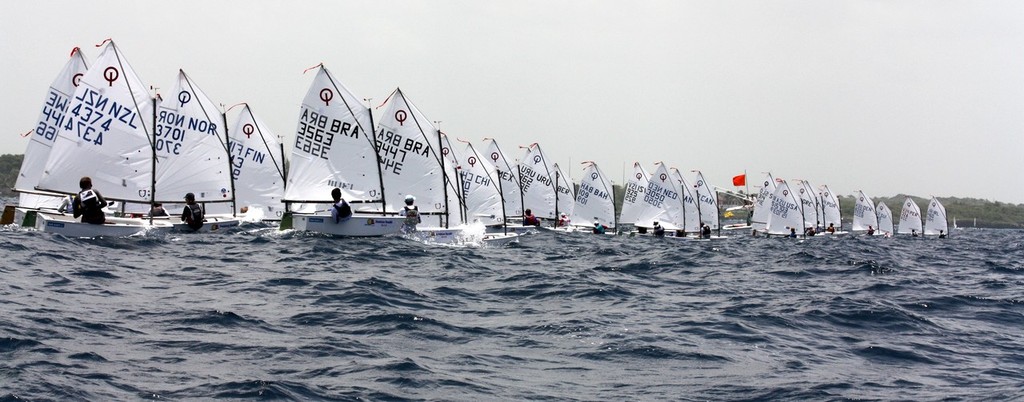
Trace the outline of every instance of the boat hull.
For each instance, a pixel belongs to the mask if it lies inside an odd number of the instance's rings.
[[[36,223],[36,229],[40,231],[58,234],[68,237],[124,237],[140,235],[154,229],[170,229],[171,225],[167,223],[156,223],[150,224],[147,220],[130,218],[118,218],[108,217],[105,224],[95,224],[83,223],[72,217],[67,215],[37,212]]]
[[[401,230],[403,218],[377,215],[370,215],[356,214],[344,221],[335,223],[330,215],[302,214],[296,213],[291,216],[294,230],[328,234],[337,236],[352,237],[375,237],[396,234]]]

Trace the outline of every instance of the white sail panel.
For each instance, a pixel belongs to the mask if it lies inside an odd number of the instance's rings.
[[[719,220],[719,207],[717,198],[717,194],[713,187],[706,180],[701,171],[696,171],[695,186],[699,209],[700,219],[702,223],[708,225],[712,230],[716,230],[720,228]]]
[[[79,190],[79,179],[84,176],[91,177],[94,187],[107,199],[143,202],[150,202],[152,195],[152,151],[151,144],[153,101],[142,82],[113,42],[109,41],[104,46],[95,64],[86,71],[69,105],[69,119],[56,138],[38,187],[45,190],[76,194]]]
[[[797,233],[801,233],[802,227],[804,220],[800,210],[800,203],[790,189],[786,181],[782,181],[776,184],[775,191],[768,197],[767,206],[770,213],[767,224],[767,232],[770,234],[787,235],[791,234],[791,229],[796,229]]]
[[[650,177],[639,162],[635,162],[633,173],[628,179],[624,188],[622,209],[620,215],[620,223],[627,224],[636,224],[643,209],[645,193]]]
[[[893,216],[891,211],[883,201],[879,201],[876,206],[876,212],[878,224],[878,230],[883,233],[887,233],[891,234],[894,233],[894,227]]]
[[[339,188],[347,201],[380,202],[382,197],[380,175],[370,110],[342,83],[334,78],[326,68],[321,65],[302,102],[294,141],[291,147],[285,200],[330,202],[332,188]],[[394,154],[398,157],[402,156],[403,138],[389,137],[387,143],[382,143],[382,153]],[[387,168],[401,170],[402,162],[395,157],[387,158]]]
[[[818,207],[817,198],[813,189],[809,182],[805,180],[796,180],[795,183],[798,201],[800,200],[801,213],[803,217],[804,223],[799,233],[803,233],[804,229],[810,227],[815,227],[820,221],[816,215]]]
[[[592,226],[595,220],[609,228],[614,228],[614,205],[612,185],[596,163],[589,161],[583,163],[583,173],[580,179],[580,185],[571,217],[572,224],[578,226]]]
[[[247,207],[250,214],[260,214],[264,219],[273,220],[281,219],[284,211],[283,197],[285,180],[283,170],[282,150],[276,137],[263,122],[253,114],[250,107],[246,104],[239,114],[231,132],[231,139],[228,147],[231,158],[235,183],[236,213],[242,207]]]
[[[652,227],[655,221],[668,230],[681,229],[681,222],[682,206],[678,189],[678,182],[670,176],[667,166],[658,161],[655,171],[648,181],[648,185],[643,193],[643,202],[640,204],[641,208],[635,225],[645,227]]]
[[[841,230],[842,225],[841,216],[841,212],[838,198],[835,195],[828,187],[826,184],[820,187],[822,207],[823,219],[822,223],[823,227],[827,228],[832,224],[836,230]]]
[[[928,206],[926,219],[924,223],[924,235],[933,235],[948,234],[948,224],[946,212],[943,205],[934,196],[930,201]]]
[[[678,216],[677,227],[689,233],[700,233],[701,227],[701,219],[699,202],[695,190],[695,186],[688,182],[684,176],[675,168],[671,168],[671,175],[676,180],[677,186],[677,190],[680,195],[679,199],[680,209]]]
[[[156,161],[156,201],[167,203],[182,201],[186,193],[193,193],[197,202],[232,201],[230,165],[225,145],[226,136],[222,117],[214,102],[180,69],[175,83],[158,106],[154,138]]]
[[[488,158],[481,156],[471,143],[467,142],[463,152],[458,154],[462,156],[460,173],[467,211],[467,217],[470,222],[479,221],[486,225],[502,224],[504,220],[502,209],[502,195],[499,188],[499,181],[494,167]]]
[[[460,172],[461,168],[460,157],[444,133],[440,133],[442,159],[447,182],[446,187],[447,206],[449,213],[449,225],[458,225],[467,223],[473,220],[468,218],[466,214],[467,210],[464,200],[464,195],[462,189],[462,176]]]
[[[416,204],[421,213],[446,214],[447,201],[445,197],[445,173],[441,167],[439,136],[437,130],[423,114],[408,101],[400,89],[396,89],[389,98],[376,135],[378,143],[382,145],[378,153],[382,162],[386,212],[397,212],[403,209],[406,195],[413,195],[416,199]],[[427,223],[428,219],[424,217],[423,222]]]
[[[557,163],[552,165],[551,170],[554,174],[553,178],[557,184],[556,202],[559,215],[565,214],[566,217],[572,217],[575,204],[575,196],[573,193],[574,186],[570,182],[570,178],[560,168]]]
[[[24,154],[24,158],[13,189],[20,192],[18,206],[30,208],[58,208],[64,198],[59,195],[28,194],[22,191],[34,191],[42,175],[53,143],[59,132],[72,120],[68,112],[70,101],[81,79],[87,71],[87,63],[79,48],[75,48],[67,62],[51,84],[34,130],[30,132],[30,139]]]
[[[529,146],[519,165],[519,173],[525,209],[531,209],[534,215],[539,218],[556,219],[555,208],[555,190],[552,172],[539,145],[535,143]]]
[[[765,230],[769,219],[771,215],[771,210],[770,197],[775,191],[777,187],[777,181],[772,177],[771,173],[767,173],[766,177],[763,182],[756,200],[754,203],[754,210],[751,219],[751,227],[755,230]]]
[[[484,155],[496,170],[496,175],[500,180],[499,186],[501,189],[504,201],[504,207],[507,217],[521,217],[523,214],[523,197],[520,185],[518,170],[518,166],[507,160],[504,154],[494,139],[485,139]]]
[[[878,228],[877,215],[876,217],[874,202],[862,191],[858,191],[854,211],[854,215],[852,225],[852,230],[857,231],[864,231],[868,230],[869,226],[873,228]]]
[[[916,233],[921,234],[923,229],[921,215],[919,207],[913,199],[909,197],[907,197],[903,204],[900,217],[898,231],[899,234],[911,234]]]

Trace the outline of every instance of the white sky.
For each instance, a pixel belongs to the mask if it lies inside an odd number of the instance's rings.
[[[781,178],[806,178],[846,195],[860,189],[875,197],[899,194],[972,197],[1024,204],[1020,175],[1024,161],[1024,1],[680,1],[676,0],[496,1],[185,1],[4,1],[0,7],[0,153],[23,153],[28,140],[19,136],[34,127],[48,86],[77,45],[92,63],[104,38],[113,38],[144,82],[169,89],[181,67],[217,102],[229,105],[245,101],[288,144],[294,136],[300,103],[315,75],[302,70],[322,62],[354,92],[379,104],[397,86],[448,135],[476,142],[494,136],[509,155],[522,156],[516,146],[539,142],[547,154],[578,178],[583,160],[594,160],[617,184],[636,160],[651,170],[657,160],[687,171],[700,168],[714,185],[731,187],[731,176],[748,171],[748,181],[759,181],[766,170]]]

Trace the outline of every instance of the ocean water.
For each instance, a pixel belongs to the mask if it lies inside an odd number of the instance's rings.
[[[198,400],[220,398],[291,400],[914,400],[1009,400],[1024,399],[1024,231],[964,230],[945,240],[851,236],[801,240],[736,237],[714,242],[542,232],[505,247],[441,247],[399,238],[340,239],[245,225],[234,231],[209,234],[165,234],[123,239],[74,239],[7,227],[0,234],[0,400]]]

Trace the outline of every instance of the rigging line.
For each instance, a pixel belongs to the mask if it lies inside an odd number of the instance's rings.
[[[262,132],[261,125],[257,123],[255,116],[252,113],[248,104],[243,103],[245,106],[242,113],[248,113],[253,125],[260,136],[261,141],[263,144],[274,165],[274,166],[282,180],[286,180],[282,165],[278,161],[275,155],[276,150],[272,151],[266,139],[266,137]]]
[[[122,60],[117,45],[111,40],[107,38],[113,48],[117,61],[123,75],[125,74],[124,81],[128,88],[137,112],[141,110],[133,90],[132,91],[130,80],[126,73],[124,74],[125,69],[124,66],[127,62]],[[155,147],[154,141],[140,113],[135,113],[140,120],[148,141],[151,147]],[[155,117],[155,108],[153,111]],[[101,45],[97,45],[98,48]],[[134,73],[133,68],[132,71]]]
[[[321,63],[320,66],[322,70],[326,73],[328,79],[337,93],[342,94],[341,98],[346,108],[355,121],[357,126],[366,139],[373,147],[375,153],[377,152],[376,145],[372,137],[366,135],[367,131],[362,125],[351,105],[349,103],[347,98],[344,94],[355,96],[342,84],[340,89],[339,87],[339,83],[335,81],[333,76]],[[377,135],[374,131],[371,135]],[[345,91],[341,91],[343,87]],[[368,107],[366,111],[370,111]]]

